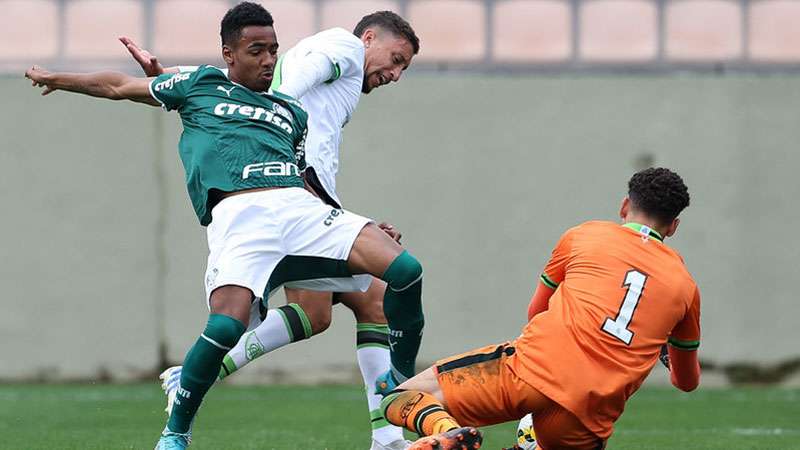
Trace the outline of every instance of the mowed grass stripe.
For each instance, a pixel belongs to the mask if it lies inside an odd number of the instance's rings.
[[[800,413],[800,390],[771,388],[709,389],[687,394],[668,388],[649,388],[637,393],[630,402],[609,444],[608,449],[687,449],[800,450],[800,427],[796,424]],[[361,386],[282,386],[242,387],[223,384],[212,389],[197,420],[193,449],[362,450],[369,448],[369,416]],[[164,422],[163,395],[155,382],[150,385],[1,385],[0,393],[0,449],[151,449]],[[484,447],[490,450],[512,445],[516,423],[484,428],[486,438]]]

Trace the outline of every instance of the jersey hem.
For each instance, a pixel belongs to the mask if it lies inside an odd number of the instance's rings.
[[[532,380],[530,376],[522,376],[514,367],[508,359],[505,363],[510,371],[515,374],[518,378],[544,395],[554,402],[574,415],[585,427],[599,438],[606,440],[613,434],[613,424],[608,428],[599,428],[594,424],[587,423],[575,410],[568,406],[569,402],[567,398],[563,397],[558,391],[551,390],[549,386],[541,382],[537,379]],[[518,363],[522,363],[519,357],[523,355],[518,351],[515,355]],[[529,368],[528,372],[532,372]],[[534,379],[537,376],[533,375]]]

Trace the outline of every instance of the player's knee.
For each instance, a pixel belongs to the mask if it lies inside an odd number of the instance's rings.
[[[390,289],[395,292],[401,292],[410,289],[422,281],[423,270],[422,266],[416,258],[406,251],[397,256],[384,273],[381,279],[385,281],[388,285],[387,289]]]
[[[383,310],[383,301],[372,303],[365,303],[358,308],[353,310],[354,315],[358,323],[386,324],[386,319]]]
[[[375,292],[371,289],[366,294],[360,293],[342,293],[342,303],[350,309],[353,313],[357,323],[385,324],[386,320],[383,309],[383,289]]]
[[[239,339],[245,331],[245,327],[243,323],[235,318],[225,315],[212,313],[209,316],[203,335],[212,340],[220,345],[231,348],[235,346]]]
[[[320,310],[309,311],[308,317],[311,324],[311,329],[313,335],[319,334],[323,332],[328,329],[331,323],[332,319],[331,309],[326,309],[324,310],[320,309]]]

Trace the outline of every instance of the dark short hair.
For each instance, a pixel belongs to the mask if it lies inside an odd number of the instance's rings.
[[[677,173],[665,168],[648,168],[633,175],[628,183],[628,196],[634,208],[658,221],[663,225],[669,224],[690,204],[688,189],[683,180]]]
[[[375,26],[392,33],[396,36],[407,39],[412,46],[414,55],[418,53],[420,47],[419,40],[410,24],[396,13],[389,11],[379,11],[363,17],[356,26],[353,32],[356,36],[361,37],[367,28]]]
[[[227,11],[221,22],[221,29],[220,34],[223,45],[231,45],[240,39],[242,29],[248,26],[273,26],[273,18],[271,14],[259,4],[248,2],[241,2],[234,7]]]

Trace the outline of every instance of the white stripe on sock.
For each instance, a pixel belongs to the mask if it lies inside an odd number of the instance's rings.
[[[201,333],[201,337],[206,340],[213,345],[222,350],[228,351],[232,349],[229,347],[224,346],[212,339]]]
[[[390,286],[387,286],[394,292],[401,292],[407,289],[419,281],[423,278],[423,274],[420,274],[416,279],[404,287],[399,289],[395,289]]]

